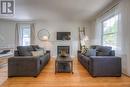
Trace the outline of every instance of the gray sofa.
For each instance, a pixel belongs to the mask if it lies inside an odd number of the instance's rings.
[[[31,45],[33,46],[18,46],[17,48],[17,52],[16,50],[14,56],[15,54],[15,56],[8,59],[8,75],[9,77],[16,76],[32,76],[36,77],[45,66],[49,61],[50,59],[50,51],[46,51],[46,53],[44,55],[40,56],[35,56],[37,57],[32,56],[31,51],[42,50],[39,46],[35,45]]]
[[[97,46],[92,46],[89,48],[95,50],[91,52],[94,52],[90,54],[92,55],[90,55],[82,53],[80,52],[82,51],[78,51],[78,61],[87,69],[91,76],[92,75],[93,77],[104,76],[117,76],[117,77],[121,76],[121,59],[120,57],[116,57],[114,52],[111,47],[101,46],[95,45]]]

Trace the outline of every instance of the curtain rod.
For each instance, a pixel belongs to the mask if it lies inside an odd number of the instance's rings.
[[[112,6],[109,8],[104,12],[99,16],[101,16],[107,13],[117,6],[118,4],[119,6],[120,1],[117,2]]]

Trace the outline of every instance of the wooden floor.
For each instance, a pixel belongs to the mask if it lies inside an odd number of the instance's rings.
[[[77,60],[74,60],[74,74],[68,73],[59,73],[55,74],[54,71],[54,59],[52,59],[46,67],[45,67],[37,78],[31,77],[16,77],[8,78],[7,80],[7,70],[6,68],[2,69],[0,69],[0,82],[1,84],[4,80],[5,81],[0,87],[130,87],[130,78],[125,76],[119,77],[98,77],[94,78],[89,75],[87,71],[83,68]]]

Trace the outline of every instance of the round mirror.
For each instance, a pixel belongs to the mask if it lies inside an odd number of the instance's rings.
[[[41,29],[38,33],[37,35],[38,35],[39,40],[44,41],[45,41],[49,40],[50,36],[50,35],[49,31],[45,29]]]

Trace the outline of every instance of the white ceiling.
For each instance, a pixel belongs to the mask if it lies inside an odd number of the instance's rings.
[[[14,17],[10,17],[6,19],[19,20],[23,21],[28,20],[44,20],[48,21],[63,20],[70,20],[79,21],[83,21],[88,19],[97,13],[101,10],[107,5],[111,3],[114,0],[15,0],[15,13]]]

